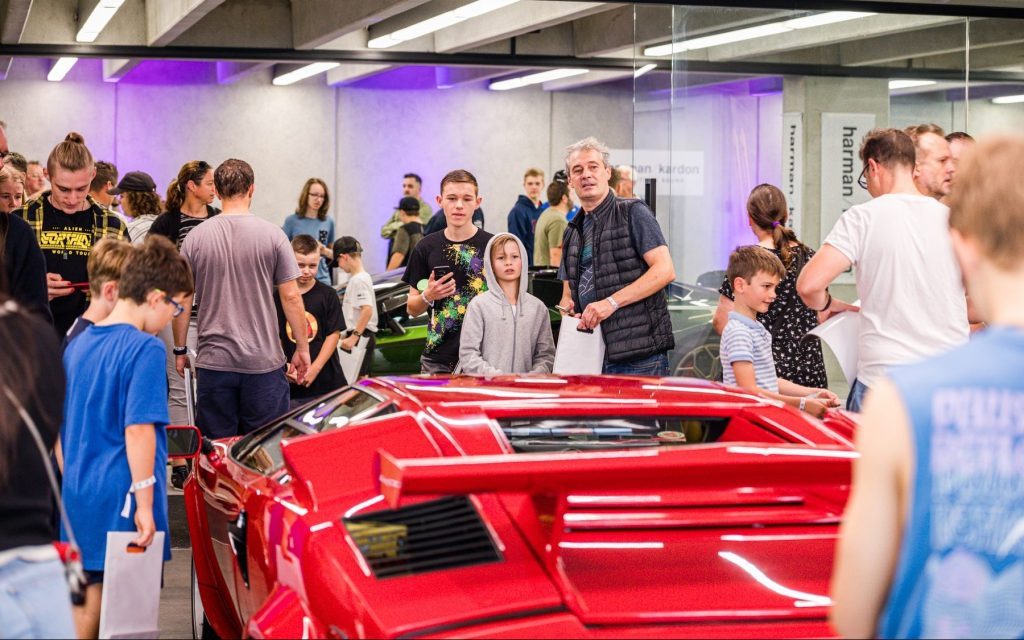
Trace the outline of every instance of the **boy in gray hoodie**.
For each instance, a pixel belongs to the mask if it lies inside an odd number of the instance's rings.
[[[514,373],[551,373],[554,361],[555,351],[548,310],[541,300],[527,292],[527,271],[523,267],[525,248],[519,238],[509,233],[499,233],[488,242],[484,254],[488,259],[484,270],[488,287],[486,292],[477,296],[469,303],[463,323],[460,344],[460,363],[464,373],[490,375]]]

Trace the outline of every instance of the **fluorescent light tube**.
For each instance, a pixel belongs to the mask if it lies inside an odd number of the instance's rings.
[[[76,41],[81,42],[94,42],[98,36],[121,6],[125,0],[99,0],[89,16],[76,35]]]
[[[499,91],[519,88],[530,85],[584,74],[590,71],[587,69],[576,69],[566,68],[564,69],[556,69],[532,74],[515,78],[497,81],[492,81],[489,85],[489,89]]]
[[[53,82],[58,82],[62,80],[79,59],[76,57],[60,57],[53,65],[48,73],[47,80]]]
[[[793,29],[800,29],[816,27],[856,19],[864,18],[876,15],[875,13],[865,12],[837,11],[831,11],[812,15],[794,19],[788,20],[783,23]]]
[[[1019,95],[1015,95],[998,97],[992,99],[992,103],[997,104],[1009,104],[1024,103],[1024,94]]]
[[[790,31],[809,28],[872,16],[877,14],[865,12],[855,12],[837,11],[817,14],[810,16],[735,30],[646,48],[643,53],[649,57],[657,57],[765,37],[786,33]]]
[[[319,63],[313,63],[274,78],[272,83],[276,86],[286,86],[327,71],[340,65],[338,62],[321,62]]]
[[[887,87],[892,90],[912,88],[932,85],[936,84],[936,81],[926,80],[890,80]]]
[[[387,48],[409,40],[412,40],[454,25],[468,19],[476,17],[512,4],[520,0],[476,0],[456,9],[438,15],[388,34],[371,39],[366,45],[370,48]]]
[[[634,71],[634,79],[638,78],[644,75],[658,66],[654,63],[649,63],[639,68]]]

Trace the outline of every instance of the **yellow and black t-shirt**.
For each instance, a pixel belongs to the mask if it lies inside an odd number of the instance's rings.
[[[116,216],[104,210],[90,198],[88,209],[70,215],[52,206],[47,193],[28,203],[18,212],[31,226],[45,258],[47,273],[58,273],[64,280],[74,283],[88,282],[87,261],[93,245],[104,237],[125,238],[125,227]],[[82,314],[88,305],[88,298],[84,291],[76,290],[72,294],[50,300],[50,306],[54,319],[54,325],[59,335],[63,336],[78,316]]]

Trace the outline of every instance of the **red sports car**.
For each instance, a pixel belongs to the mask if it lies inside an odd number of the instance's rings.
[[[310,637],[804,637],[829,635],[827,589],[839,519],[849,490],[853,422],[838,412],[822,422],[779,405],[714,383],[680,379],[506,376],[492,379],[425,377],[363,379],[243,438],[206,443],[184,490],[194,557],[193,606],[197,636],[287,638]]]

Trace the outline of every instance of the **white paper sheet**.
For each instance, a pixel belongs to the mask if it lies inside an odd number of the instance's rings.
[[[830,318],[807,334],[817,336],[832,350],[846,378],[847,382],[851,384],[856,377],[859,357],[858,352],[858,347],[860,328],[860,312],[845,311]],[[858,300],[852,304],[859,306],[860,301]]]
[[[578,331],[579,319],[569,316],[562,316],[553,370],[554,374],[574,375],[600,374],[603,369],[605,346],[600,326],[596,327],[592,333]]]
[[[340,346],[340,342],[337,350],[344,375],[348,384],[354,384],[361,369],[366,352],[369,336],[362,336],[357,341],[350,352],[343,350]]]
[[[99,638],[159,638],[159,608],[165,532],[156,532],[153,542],[143,553],[129,553],[126,546],[137,537],[137,532],[108,532],[104,571],[99,632]]]

